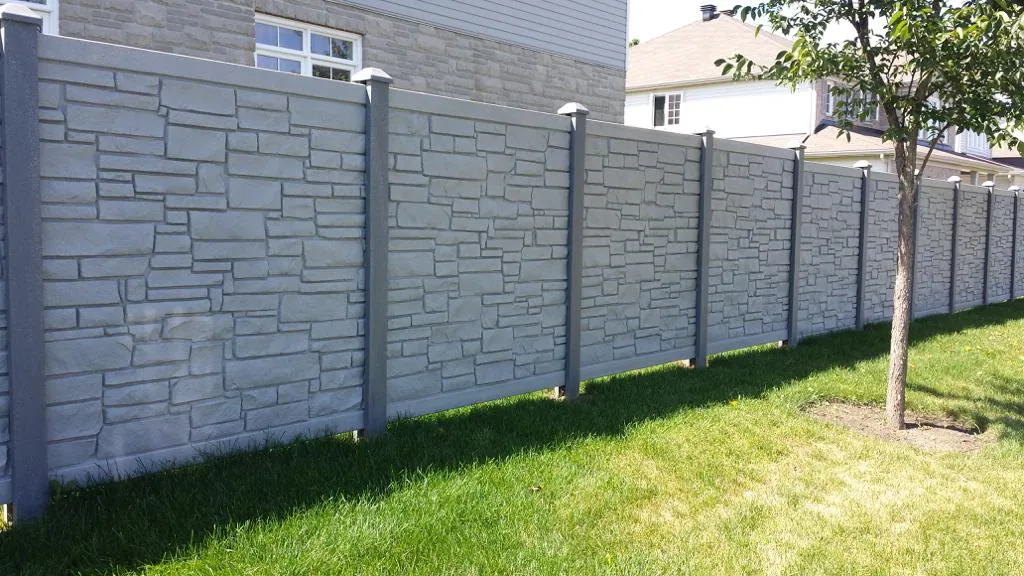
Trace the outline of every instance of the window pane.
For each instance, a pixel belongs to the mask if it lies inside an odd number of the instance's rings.
[[[311,53],[316,54],[327,56],[331,56],[331,39],[322,35],[313,33],[311,36]]]
[[[314,64],[312,68],[312,75],[315,77],[329,79],[331,78],[331,70],[329,66],[318,65]]]
[[[271,46],[277,46],[277,27],[258,22],[256,24],[256,43]]]
[[[664,126],[665,120],[665,96],[656,96],[654,100],[654,126]]]
[[[278,58],[262,55],[257,55],[256,60],[256,67],[265,69],[274,70],[278,70]]]
[[[331,76],[333,80],[344,81],[350,81],[350,71],[346,69],[337,68],[333,68]]]
[[[301,62],[299,61],[282,58],[279,59],[279,71],[286,72],[296,74],[301,74]]]
[[[332,39],[332,57],[348,60],[351,60],[353,56],[353,43],[346,40],[336,39]]]
[[[299,30],[295,30],[283,27],[279,27],[279,46],[285,48],[302,51],[303,49],[303,32]]]

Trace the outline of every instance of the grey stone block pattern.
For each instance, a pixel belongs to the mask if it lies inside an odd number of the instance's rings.
[[[953,185],[944,186],[923,186],[919,199],[920,204],[915,265],[914,306],[914,317],[948,312],[949,290],[952,254],[953,198]]]
[[[700,148],[628,139],[590,136],[587,144],[583,254],[583,290],[581,308],[581,362],[585,370],[604,363],[612,367],[600,373],[620,372],[623,360],[637,359],[642,365],[644,356],[675,352],[677,359],[689,358],[695,346],[699,206]]]
[[[80,66],[71,75],[49,62],[41,68],[42,197],[49,465],[54,472],[87,470],[109,459],[151,454],[197,444],[270,434],[287,426],[345,414],[360,415],[363,353],[363,107],[345,102]]]
[[[784,334],[788,328],[791,206],[793,197],[793,161],[734,152],[716,151],[713,172],[711,252],[710,258],[709,339],[712,344],[733,341],[748,341],[757,337]]]
[[[1013,233],[1013,207],[1014,197],[998,190],[993,197],[992,228],[992,240],[989,267],[989,283],[988,287],[990,302],[1000,302],[1010,299],[1010,281]]]
[[[388,338],[388,401],[397,405],[442,394],[561,373],[565,366],[569,141],[567,132],[458,118],[405,110],[393,110],[390,134],[391,165]]]
[[[869,205],[869,221],[866,281],[865,306],[867,322],[879,322],[891,319],[893,312],[893,297],[896,268],[898,183],[894,176],[875,173],[872,176]]]
[[[985,188],[963,185],[962,190],[962,198],[958,239],[958,250],[956,300],[956,310],[982,305],[984,298],[983,292],[984,288],[986,231],[987,193]]]
[[[800,335],[803,336],[851,328],[856,325],[856,307],[859,255],[859,235],[861,200],[860,194],[861,178],[815,172],[815,164],[805,164],[803,218],[800,233],[801,260],[798,314]]]

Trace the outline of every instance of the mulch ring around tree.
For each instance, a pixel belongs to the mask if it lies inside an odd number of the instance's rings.
[[[982,435],[979,429],[956,421],[951,418],[928,416],[907,412],[906,417],[906,429],[897,431],[887,428],[884,419],[884,408],[875,406],[860,405],[832,402],[825,402],[807,407],[806,412],[816,419],[838,425],[856,432],[889,441],[908,444],[923,450],[937,452],[972,452],[996,440],[988,435]]]

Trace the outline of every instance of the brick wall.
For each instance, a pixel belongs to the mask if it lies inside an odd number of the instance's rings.
[[[363,67],[379,67],[395,78],[395,87],[521,108],[551,112],[567,102],[586,99],[596,119],[622,122],[625,93],[625,70],[576,60],[570,57],[551,54],[323,0],[217,0],[213,2],[188,3],[177,0],[141,0],[135,1],[61,0],[60,27],[63,35],[247,65],[253,65],[256,13],[267,14],[363,35]]]
[[[53,477],[84,480],[102,471],[120,475],[297,435],[349,431],[366,427],[369,397],[363,370],[385,360],[387,415],[417,415],[565,384],[569,339],[569,261],[581,259],[580,346],[584,379],[690,358],[696,355],[701,196],[709,199],[708,343],[713,353],[789,338],[793,190],[797,165],[793,151],[718,139],[709,158],[699,137],[589,121],[582,180],[572,182],[572,122],[566,117],[391,89],[386,163],[366,156],[366,87],[60,38],[40,39],[39,100],[47,426],[46,456]],[[862,176],[855,169],[804,163],[797,318],[800,336],[856,326]],[[946,311],[952,247],[952,192],[948,182],[927,182],[923,188],[916,305],[918,315]],[[890,317],[896,241],[896,179],[873,173],[869,185],[864,304],[869,322]],[[387,342],[374,353],[367,350],[367,242],[367,199],[364,180],[381,163],[388,171],[387,234]],[[981,303],[987,193],[964,185],[960,225],[957,293],[960,307]],[[1008,198],[998,196],[990,265],[992,297],[1005,298],[1011,252]],[[570,198],[582,192],[582,243],[570,254]],[[7,378],[0,374],[0,418],[7,418]],[[1024,293],[1024,268],[1020,266],[1018,294]],[[0,472],[0,501],[9,494]],[[708,161],[711,181],[701,182]]]

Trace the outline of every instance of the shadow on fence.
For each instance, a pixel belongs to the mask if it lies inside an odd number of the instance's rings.
[[[203,464],[169,470],[123,482],[58,492],[45,519],[0,534],[0,573],[102,573],[128,570],[166,558],[244,522],[281,518],[329,499],[373,499],[383,496],[406,479],[430,471],[458,469],[531,451],[547,450],[582,437],[621,435],[634,425],[696,407],[725,402],[738,396],[754,397],[820,371],[849,366],[886,354],[888,347],[888,324],[877,324],[861,332],[845,332],[805,340],[795,350],[764,347],[716,356],[710,369],[695,371],[671,366],[589,382],[578,402],[564,403],[533,395],[391,424],[388,434],[376,441],[356,443],[345,437],[323,438],[218,458]],[[1024,319],[1024,302],[1019,301],[914,322],[913,340],[920,343],[937,336]],[[120,526],[118,533],[98,532],[96,526]],[[1010,430],[1024,429],[1021,421],[1006,423]],[[1022,382],[1003,383],[1020,391]],[[1006,410],[1024,410],[1019,404]]]

